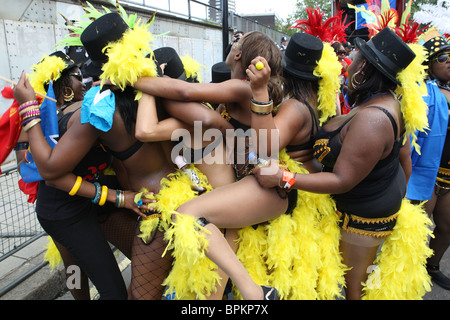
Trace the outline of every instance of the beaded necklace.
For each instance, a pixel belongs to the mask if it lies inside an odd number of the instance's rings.
[[[446,90],[450,91],[450,85],[449,83],[445,83],[439,80],[436,80],[436,83],[438,87]]]

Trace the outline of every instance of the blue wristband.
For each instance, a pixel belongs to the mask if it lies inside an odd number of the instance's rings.
[[[94,182],[94,184],[96,188],[96,194],[94,198],[93,200],[92,198],[92,203],[97,204],[99,203],[101,195],[101,187],[100,183],[96,182]]]

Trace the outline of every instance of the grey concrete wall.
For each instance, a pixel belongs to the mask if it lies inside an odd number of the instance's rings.
[[[17,81],[22,71],[31,72],[31,66],[39,61],[44,54],[48,54],[56,50],[56,43],[66,35],[67,31],[64,26],[64,20],[59,13],[63,14],[67,19],[81,19],[84,13],[77,1],[59,0],[22,0],[2,1],[0,7],[0,75],[8,78]],[[170,46],[175,48],[181,57],[187,54],[206,67],[202,69],[202,78],[204,82],[209,82],[211,77],[210,67],[215,63],[222,60],[222,32],[220,28],[206,24],[202,24],[180,19],[176,19],[157,14],[157,18],[149,30],[155,35],[159,35],[168,32],[165,36],[156,36],[153,44],[155,49],[162,46]],[[0,97],[0,113],[4,112],[9,106],[4,99]],[[151,14],[137,13],[145,22]],[[2,82],[1,87],[7,84]]]
[[[56,50],[56,43],[65,36],[68,32],[64,25],[65,21],[60,14],[64,15],[68,19],[82,19],[84,12],[77,0],[0,0],[0,75],[14,81],[18,80],[22,71],[31,72],[31,66],[39,61],[44,54],[48,54]],[[158,13],[155,21],[149,29],[154,35],[158,35],[169,32],[163,36],[156,36],[153,44],[155,49],[162,46],[170,46],[175,48],[180,56],[189,55],[207,68],[202,68],[202,82],[209,82],[211,78],[210,66],[222,60],[222,32],[220,27],[173,17]],[[0,114],[4,113],[11,104],[11,100],[7,100],[0,96]],[[139,11],[138,16],[144,21],[148,20],[152,14]],[[0,80],[0,89],[9,84]],[[12,154],[5,163],[14,159]],[[127,14],[136,12],[130,9]],[[98,3],[92,0],[93,5]]]

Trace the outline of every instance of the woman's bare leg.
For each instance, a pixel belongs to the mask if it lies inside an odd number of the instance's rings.
[[[248,176],[238,182],[221,187],[192,200],[177,208],[179,213],[190,215],[196,218],[205,218],[208,223],[204,226],[210,233],[205,235],[210,244],[206,251],[207,256],[223,270],[232,280],[240,291],[244,299],[262,299],[263,295],[262,289],[251,278],[220,231],[217,227],[232,228],[239,228],[271,220],[284,213],[287,207],[287,200],[279,197],[275,189],[267,189],[261,188],[253,176]]]
[[[227,283],[229,279],[228,275],[222,270],[219,268],[217,271],[221,279],[217,285],[216,287],[217,291],[211,294],[207,299],[210,300],[222,300]],[[238,248],[238,245],[236,241],[239,237],[238,233],[238,229],[225,229],[225,233],[224,236],[234,253],[236,253]]]
[[[362,295],[362,288],[363,290],[362,282],[366,281],[370,272],[370,267],[373,263],[376,257],[377,251],[379,246],[383,240],[383,238],[377,238],[359,235],[342,230],[341,231],[340,251],[342,252],[343,262],[347,267],[351,268],[351,270],[347,271],[345,275],[346,285],[345,291],[347,300],[360,300]]]

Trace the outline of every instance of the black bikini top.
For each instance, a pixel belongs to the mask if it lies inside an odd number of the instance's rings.
[[[322,127],[316,135],[316,139],[313,147],[314,151],[314,157],[327,168],[331,170],[334,166],[341,150],[342,144],[339,138],[339,134],[342,129],[348,122],[352,120],[355,114],[344,122],[340,127],[332,131],[325,131]],[[383,167],[397,157],[398,157],[401,146],[401,140],[403,135],[398,139],[396,139],[398,131],[397,125],[391,114],[384,108],[377,106],[368,106],[368,108],[376,108],[382,111],[387,115],[391,122],[394,130],[394,144],[391,153],[386,158],[379,161],[376,166],[375,169]]]
[[[231,117],[226,109],[226,105],[224,105],[222,110],[221,112],[221,116],[231,124],[234,128],[235,129],[241,129],[244,131],[246,131],[252,127],[247,125],[246,125]]]
[[[114,151],[109,148],[105,146],[106,149],[116,158],[122,161],[126,160],[136,153],[142,146],[145,143],[137,140],[134,144],[127,149],[123,151],[119,152]]]
[[[313,124],[311,130],[310,135],[310,139],[307,143],[299,145],[286,145],[286,152],[306,150],[313,148],[315,137],[314,133],[319,127],[318,121],[314,112],[314,111],[309,104],[305,104],[310,112]],[[234,118],[230,116],[226,109],[225,105],[220,115],[226,120],[236,129],[241,129],[245,131],[251,128],[251,127],[240,122]]]

